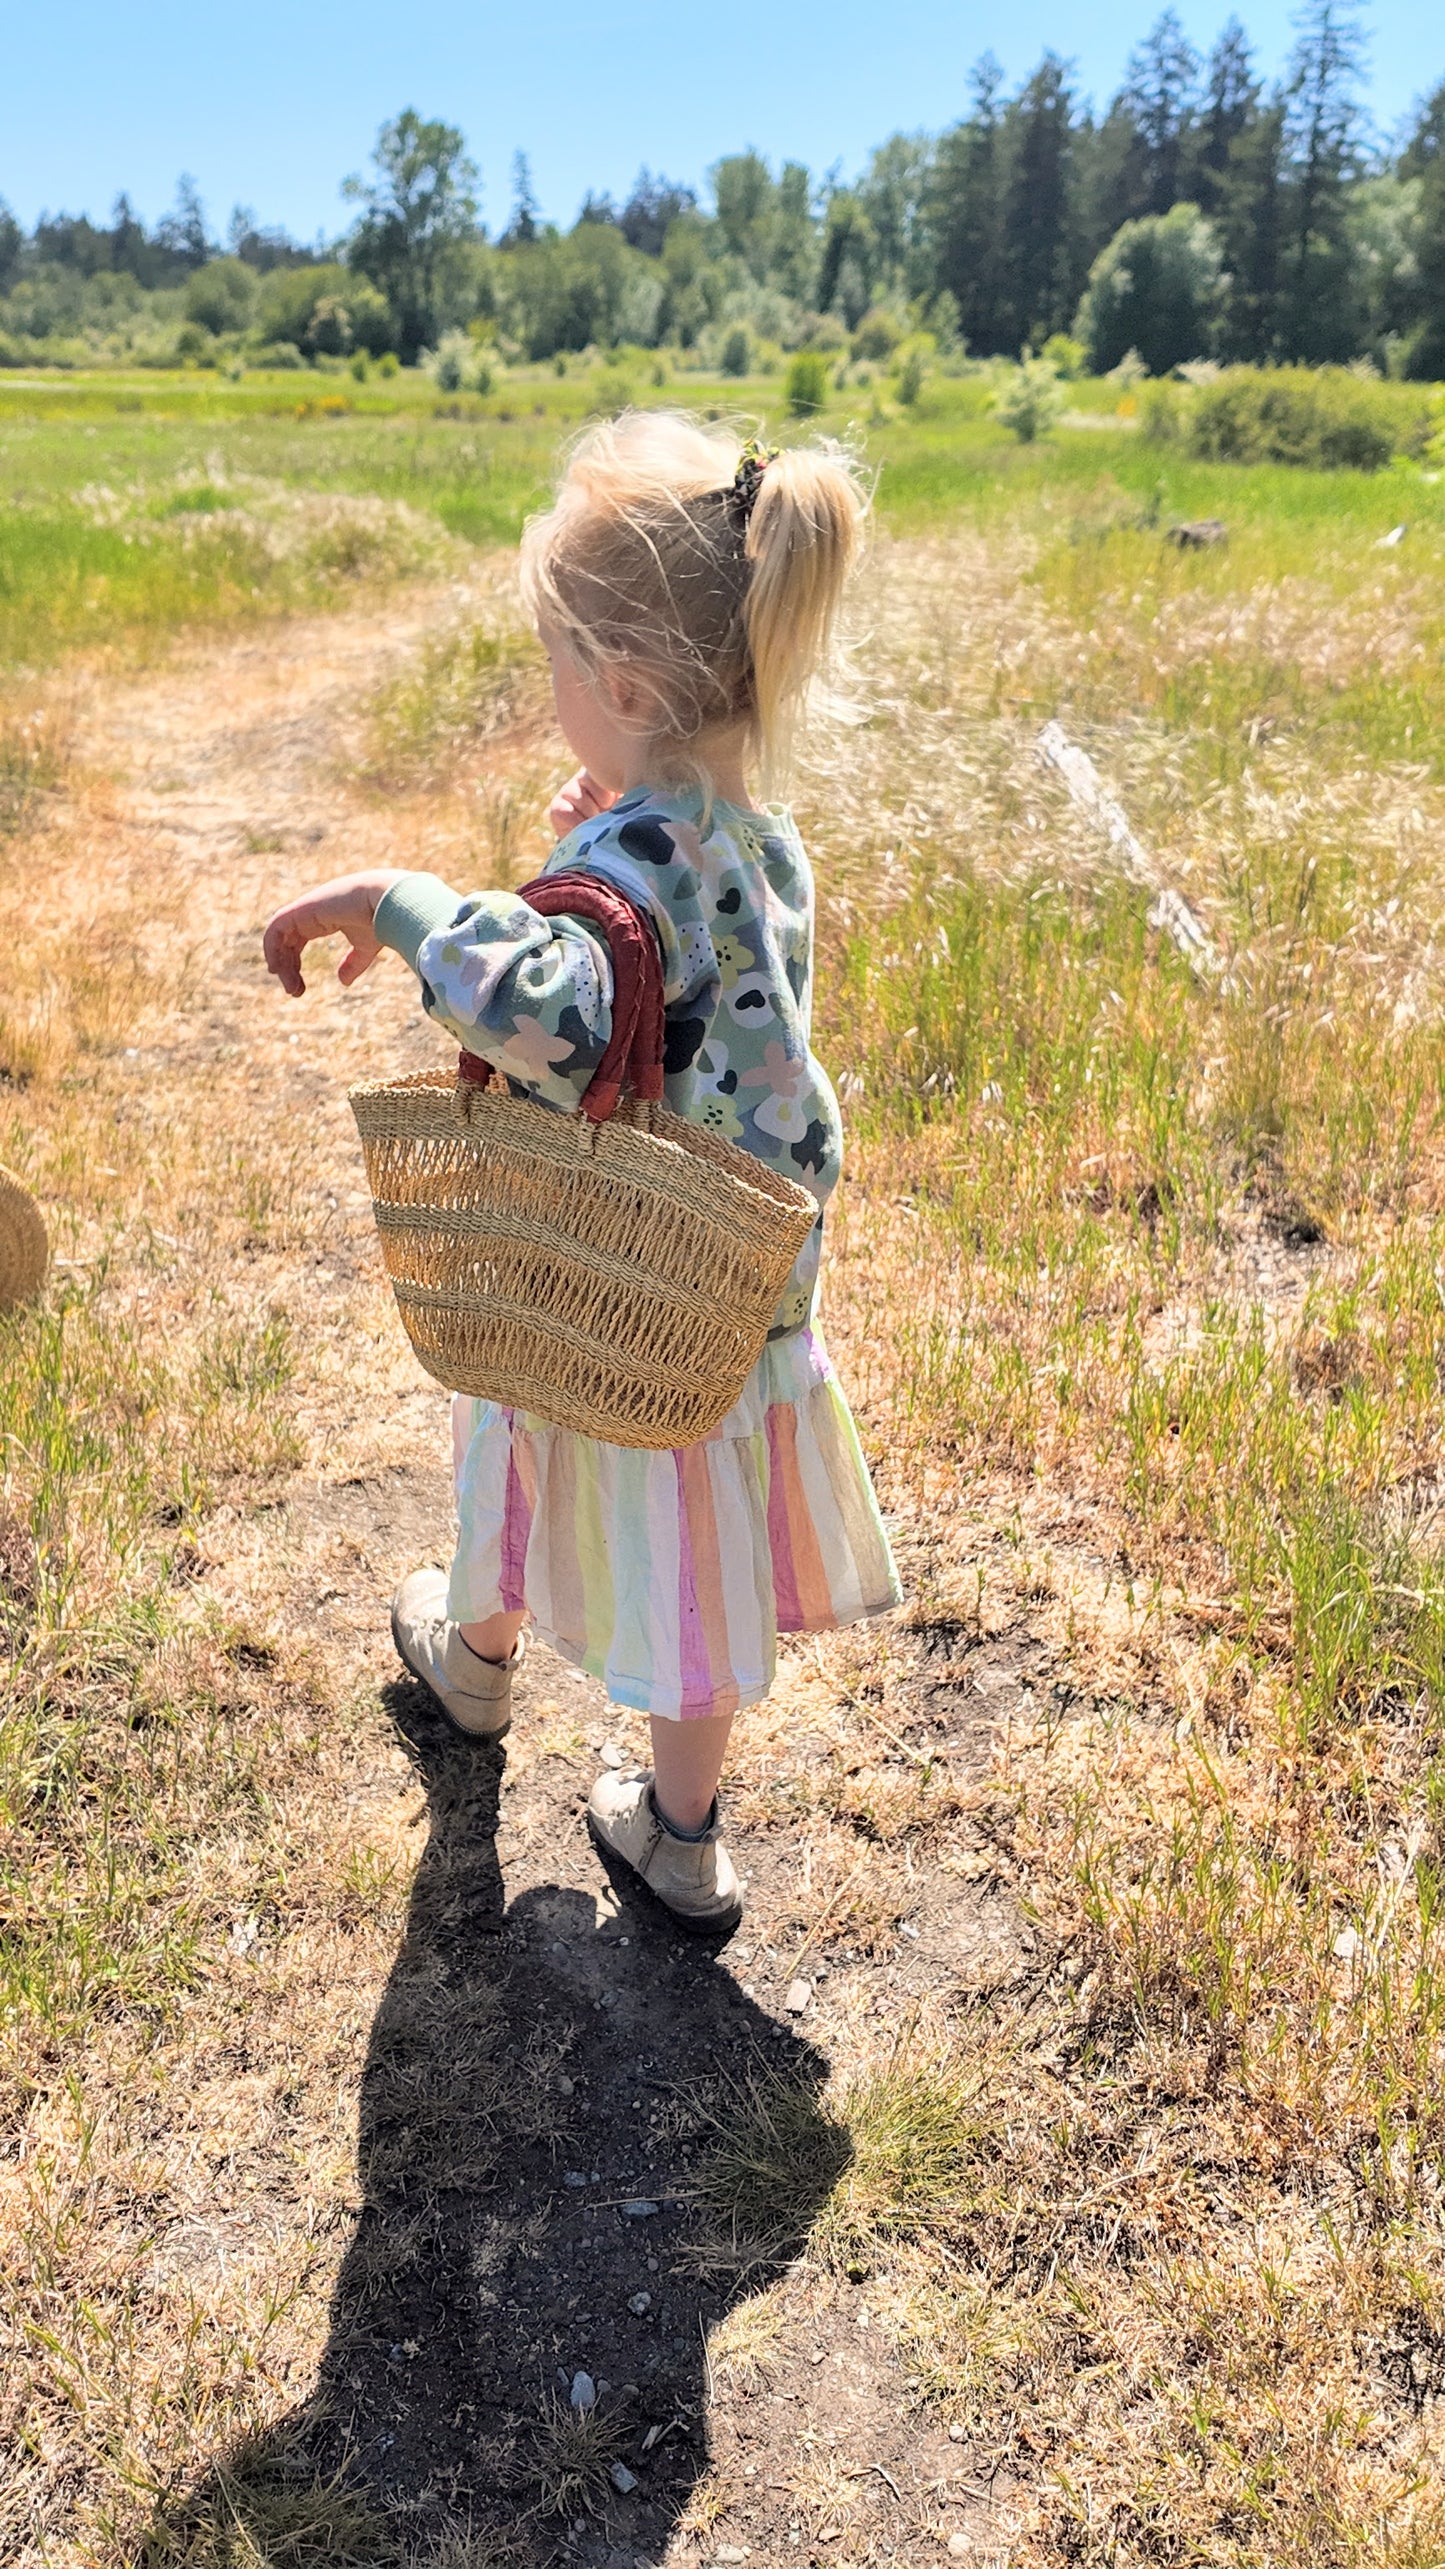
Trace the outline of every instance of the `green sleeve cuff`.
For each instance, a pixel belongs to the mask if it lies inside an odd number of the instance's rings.
[[[379,943],[397,952],[414,971],[421,945],[431,933],[451,925],[461,905],[461,896],[438,877],[426,872],[402,874],[383,897],[375,912],[373,926]]]

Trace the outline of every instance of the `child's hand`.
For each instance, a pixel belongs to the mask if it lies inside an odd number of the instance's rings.
[[[569,779],[549,807],[548,818],[559,839],[583,822],[610,808],[617,798],[616,792],[599,784],[586,768],[581,768]]]
[[[348,939],[348,949],[338,968],[338,979],[349,987],[369,968],[381,950],[373,929],[374,914],[383,896],[400,877],[399,868],[337,878],[278,910],[264,931],[263,950],[266,965],[289,995],[300,997],[306,989],[299,962],[307,943],[339,933]]]

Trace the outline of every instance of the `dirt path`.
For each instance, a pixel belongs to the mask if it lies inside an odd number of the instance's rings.
[[[343,2470],[418,2558],[440,2528],[467,2529],[473,2569],[501,2560],[618,2569],[739,2561],[915,2562],[996,2556],[1007,2489],[910,2401],[891,2331],[887,2277],[824,2272],[799,2259],[810,2221],[843,2171],[836,2126],[806,2100],[921,2014],[943,2018],[1026,1985],[1033,1946],[1011,1898],[1005,1817],[986,1786],[994,1737],[1041,1678],[1038,1645],[945,1615],[790,1650],[772,1706],[738,1726],[732,1811],[750,1911],[731,1946],[700,1954],[598,1869],[580,1818],[595,1763],[638,1753],[644,1729],[541,1648],[530,1658],[506,1751],[458,1748],[391,1658],[384,1607],[397,1576],[450,1541],[444,1401],[410,1363],[381,1287],[343,1087],[359,1067],[431,1059],[435,1043],[398,968],[291,1009],[264,984],[256,938],[265,909],[300,881],[385,855],[466,878],[476,818],[462,795],[386,799],[354,777],[367,695],[457,600],[419,591],[375,613],[272,628],[90,694],[76,708],[84,864],[66,879],[133,900],[152,947],[181,936],[190,955],[182,994],[149,1015],[109,1082],[118,1129],[143,1131],[186,1222],[187,1169],[213,1209],[146,1270],[155,1327],[209,1293],[229,1310],[281,1314],[293,1339],[297,1447],[289,1468],[235,1476],[193,1562],[199,1610],[309,1752],[279,1789],[273,1880],[240,1900],[232,1935],[153,2083],[145,2217],[116,2215],[116,2245],[144,2261],[157,2310],[190,2296],[255,2368],[263,2426],[224,2470],[165,2502],[177,2526],[230,2506],[261,2533],[286,2493]],[[794,2099],[793,2182],[772,2237],[733,2252],[695,2200],[713,2117],[783,2088]],[[590,2419],[569,2405],[579,2373],[598,2388]]]

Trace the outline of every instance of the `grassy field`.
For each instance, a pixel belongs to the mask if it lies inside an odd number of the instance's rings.
[[[0,992],[0,1155],[43,1195],[58,1255],[43,1303],[0,1324],[0,1613],[10,1648],[0,1776],[4,2556],[185,2569],[770,2560],[1423,2569],[1445,2556],[1444,1566],[1445,1046],[1441,1044],[1445,485],[1417,465],[1368,476],[1194,465],[1108,416],[1019,448],[964,384],[931,386],[915,414],[851,393],[832,416],[879,464],[879,529],[853,646],[863,718],[816,742],[796,794],[821,881],[820,1037],[851,1126],[826,1312],[909,1572],[897,1624],[790,1655],[772,1708],[739,1727],[730,1791],[754,1903],[738,1952],[703,1970],[601,1909],[564,1967],[576,1805],[602,1741],[637,1735],[551,1671],[509,1746],[503,1804],[444,1764],[390,1677],[381,1604],[394,1571],[446,1538],[441,1407],[407,1360],[380,1288],[341,1091],[361,1067],[430,1057],[399,973],[287,1013],[261,988],[255,930],[290,885],[391,851],[467,882],[532,871],[557,750],[509,587],[509,546],[564,430],[624,385],[544,374],[447,405],[411,386],[0,379],[0,875],[21,918]],[[1048,718],[1087,748],[1223,960],[1192,971],[1037,752]],[[571,2162],[633,2193],[654,2152],[683,2206],[650,2268],[609,2264],[557,2186]],[[683,2318],[652,2375],[629,2340],[591,2425],[555,2381],[638,2284]],[[635,393],[768,416],[777,387],[683,381]],[[686,2042],[646,2012],[646,1974],[671,1975]],[[1221,517],[1228,544],[1181,552],[1172,523]]]

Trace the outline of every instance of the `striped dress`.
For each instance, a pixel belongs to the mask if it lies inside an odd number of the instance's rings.
[[[814,1319],[824,1207],[837,1181],[842,1137],[834,1094],[809,1045],[813,920],[811,871],[789,814],[745,812],[680,790],[637,790],[561,842],[546,870],[593,870],[654,919],[662,948],[667,1022],[667,1103],[785,1170],[817,1196],[820,1219],[790,1278],[768,1343],[733,1410],[706,1441],[670,1453],[610,1446],[494,1404],[458,1396],[453,1411],[459,1529],[447,1611],[462,1623],[523,1611],[553,1649],[603,1682],[612,1700],[651,1715],[687,1719],[729,1713],[763,1698],[774,1679],[778,1634],[829,1630],[891,1608],[901,1592],[855,1428]],[[459,897],[432,876],[404,876],[377,909],[377,934],[414,965],[428,1010],[466,1046],[497,1064],[517,1090],[574,1113],[611,1032],[611,976],[606,947],[585,922],[542,916],[512,893]]]

